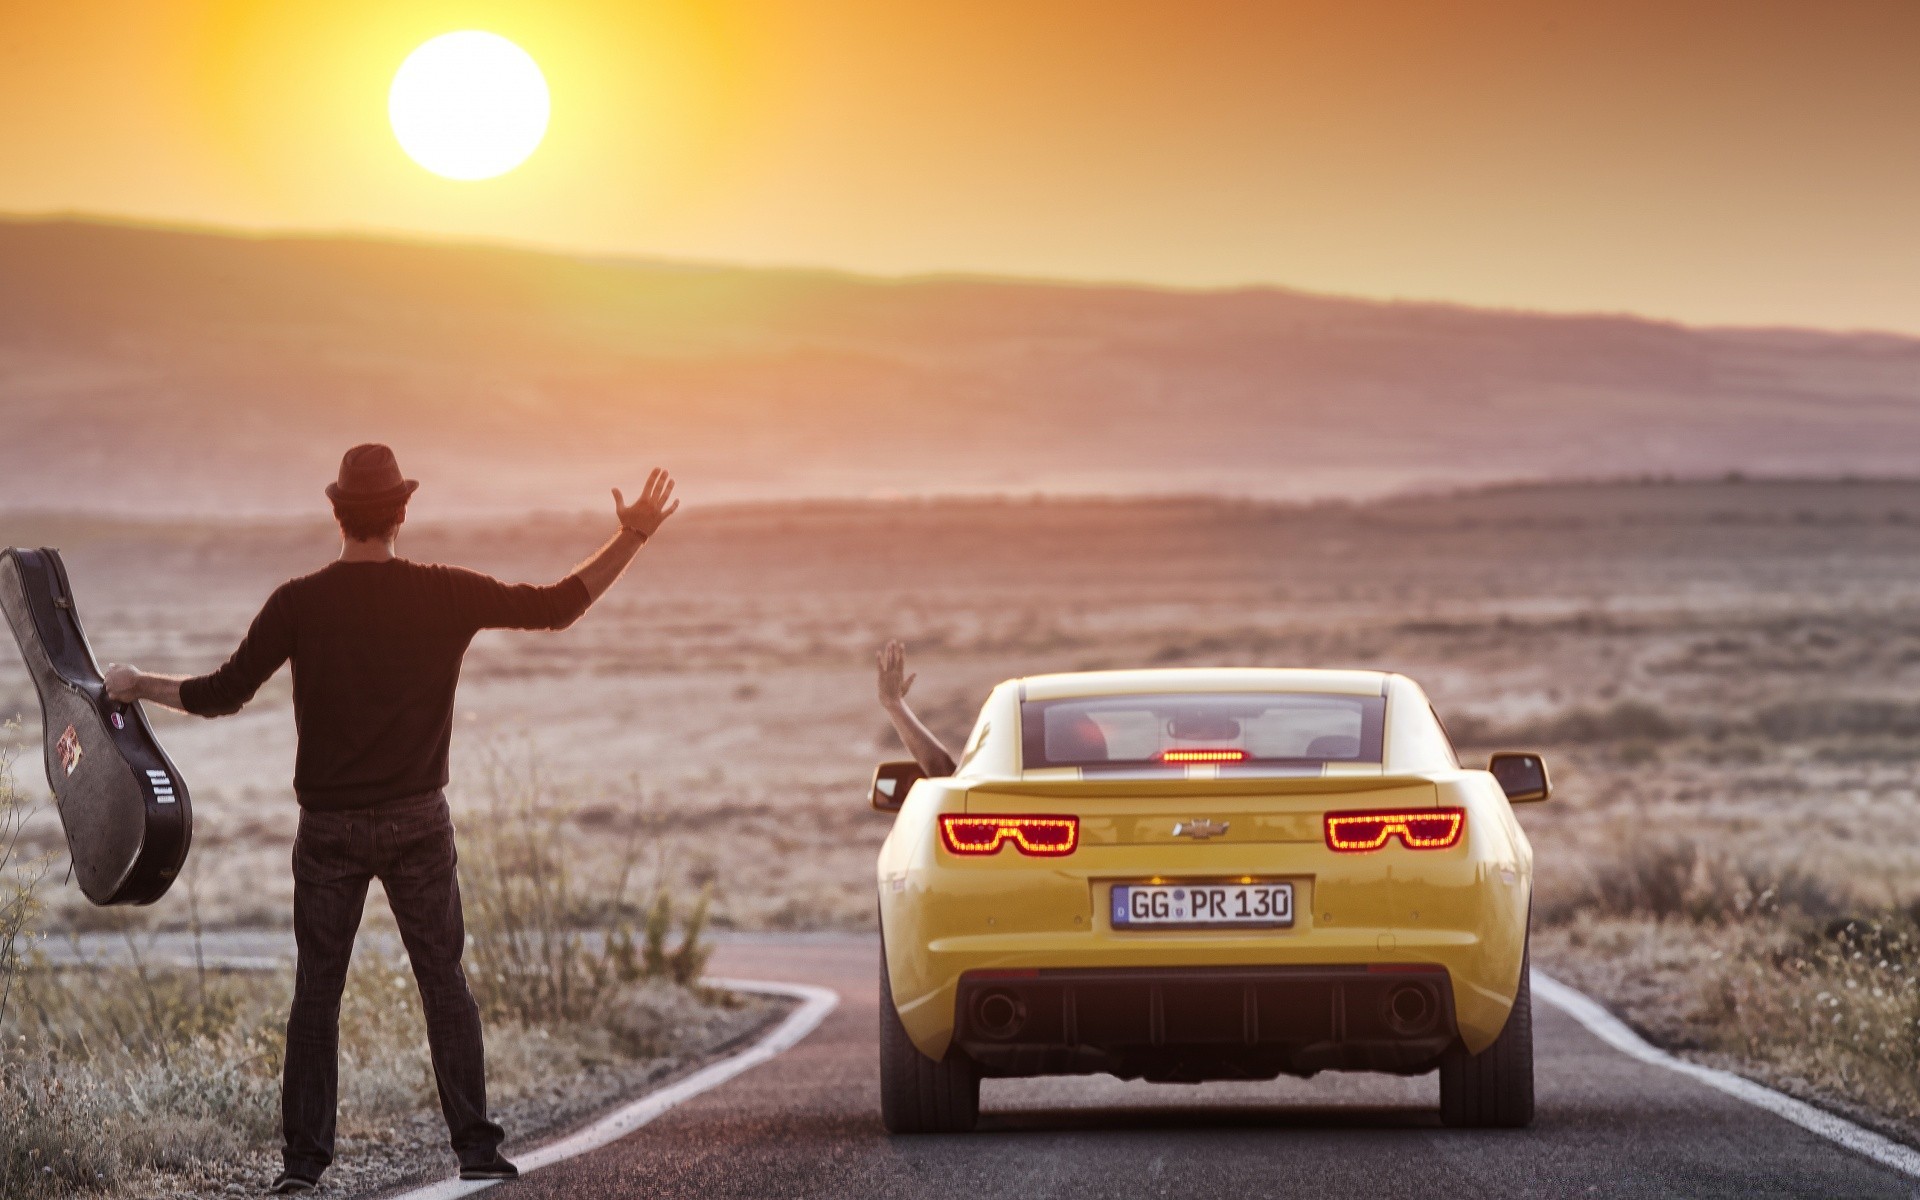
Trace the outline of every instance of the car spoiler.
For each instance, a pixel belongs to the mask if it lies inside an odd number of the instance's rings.
[[[1184,796],[1336,795],[1419,787],[1433,788],[1438,780],[1433,774],[1357,775],[1307,775],[1213,778],[1157,777],[1104,777],[1097,775],[1082,778],[998,779],[966,784],[972,795],[1003,795],[1039,798],[1058,797],[1157,797],[1175,793]]]

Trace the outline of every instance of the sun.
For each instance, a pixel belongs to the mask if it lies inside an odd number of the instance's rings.
[[[484,31],[459,31],[434,37],[414,50],[396,71],[389,94],[389,118],[400,147],[420,166],[437,175],[456,180],[481,180],[501,175],[523,163],[542,142],[551,113],[547,82],[533,58],[509,39]]]

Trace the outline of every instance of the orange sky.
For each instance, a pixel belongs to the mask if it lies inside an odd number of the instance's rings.
[[[1920,330],[1920,3],[1550,3],[1139,2],[1135,0],[479,0],[279,0],[0,0],[0,212],[71,211],[243,227],[383,230],[729,262],[806,264],[891,273],[946,270],[1203,285],[1264,282],[1335,292],[1553,309],[1625,310],[1702,321]],[[486,28],[515,39],[541,62],[554,91],[549,142],[517,173],[477,184],[438,180],[406,161],[386,128],[385,87],[405,53],[429,36],[456,28]]]

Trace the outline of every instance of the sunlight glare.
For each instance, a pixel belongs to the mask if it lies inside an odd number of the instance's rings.
[[[549,122],[550,100],[546,80],[532,57],[509,39],[484,31],[460,31],[437,36],[413,50],[395,74],[389,96],[389,116],[396,138],[408,156],[431,173],[455,180],[478,180],[499,176],[523,163],[540,144]]]

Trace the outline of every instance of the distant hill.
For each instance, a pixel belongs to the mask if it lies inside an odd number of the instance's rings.
[[[975,491],[1210,491],[1278,497],[1341,494],[1493,480],[1662,474],[1911,474],[1920,462],[1920,340],[1789,331],[1703,330],[1622,317],[1562,317],[1338,299],[1269,289],[1201,292],[940,278],[881,280],[829,274],[594,260],[501,249],[342,238],[251,238],[68,221],[0,221],[0,508],[282,512],[309,508],[349,442],[392,441],[436,512],[587,506],[655,461],[672,463],[699,498]]]

